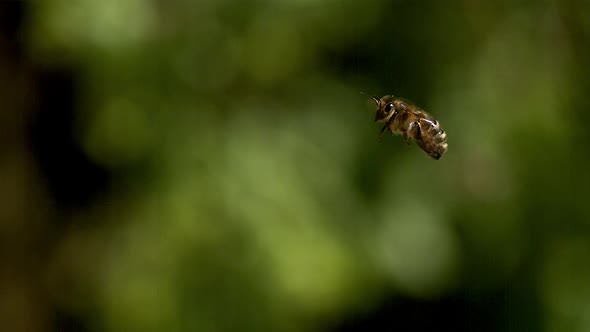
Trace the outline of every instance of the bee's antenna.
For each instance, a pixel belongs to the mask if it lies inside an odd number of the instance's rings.
[[[374,96],[367,93],[361,91],[360,93],[365,95],[368,96],[374,100],[377,106],[379,106],[381,101],[380,100],[380,99]]]

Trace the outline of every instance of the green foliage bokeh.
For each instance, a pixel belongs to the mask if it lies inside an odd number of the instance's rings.
[[[110,173],[109,186],[87,204],[61,211],[31,160],[22,155],[3,163],[2,176],[14,180],[4,188],[1,232],[13,235],[12,220],[25,225],[62,217],[73,225],[59,236],[39,274],[40,285],[59,309],[81,318],[96,331],[320,331],[353,310],[373,307],[386,292],[421,299],[443,298],[454,292],[477,295],[515,284],[514,300],[531,297],[537,301],[541,317],[515,314],[524,326],[536,320],[548,331],[587,331],[590,327],[590,209],[590,185],[588,145],[590,50],[590,3],[582,0],[530,2],[342,1],[323,0],[231,1],[58,0],[29,2],[31,12],[23,36],[30,61],[43,66],[73,66],[79,74],[72,135],[87,158]],[[377,95],[394,94],[409,98],[438,118],[448,134],[449,152],[439,161],[432,160],[416,146],[406,147],[398,136],[378,140],[370,105],[360,91]],[[36,305],[22,304],[30,319],[45,322],[44,313]],[[23,297],[15,290],[6,301]],[[8,116],[3,129],[16,121]],[[34,232],[52,232],[38,225]],[[16,277],[4,283],[13,289]]]

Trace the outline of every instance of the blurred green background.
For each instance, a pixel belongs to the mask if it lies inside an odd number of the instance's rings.
[[[314,331],[590,331],[590,2],[583,0],[512,1],[290,0],[102,0],[4,1],[0,6],[0,331]],[[378,140],[371,105],[360,91],[380,96],[390,93],[411,99],[439,120],[449,136],[449,152],[438,161],[432,160],[415,145],[407,147],[399,136]]]

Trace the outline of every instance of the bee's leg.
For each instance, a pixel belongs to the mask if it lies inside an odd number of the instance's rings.
[[[378,139],[381,140],[382,138],[382,134],[384,133],[388,126],[388,124],[385,124],[381,130],[378,136]]]
[[[409,125],[408,131],[410,132],[410,136],[416,140],[418,140],[422,138],[420,123],[417,120]]]
[[[418,121],[410,123],[407,130],[403,132],[403,138],[406,144],[410,146],[411,142],[409,139],[410,136],[415,139],[420,136],[420,127]],[[407,135],[409,131],[410,135]]]
[[[409,139],[407,132],[403,132],[402,135],[404,141],[408,146],[412,143],[411,142]]]
[[[423,140],[422,129],[419,122],[415,122],[415,132],[413,133],[413,137],[419,147],[424,151],[431,156],[432,156],[431,151],[427,143]],[[439,158],[434,158],[437,159]]]

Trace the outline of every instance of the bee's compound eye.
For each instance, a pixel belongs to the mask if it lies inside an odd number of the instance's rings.
[[[387,105],[386,103],[384,110],[386,113],[390,113],[392,110],[394,106],[393,103],[388,103]]]

